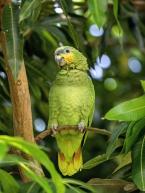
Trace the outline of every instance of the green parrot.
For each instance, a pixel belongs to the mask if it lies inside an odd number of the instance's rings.
[[[85,56],[80,52],[74,48],[69,46],[63,46],[56,49],[55,54],[55,59],[59,66],[59,70],[55,80],[52,85],[50,89],[49,98],[49,116],[48,127],[51,128],[56,139],[59,150],[58,157],[58,162],[59,168],[63,175],[67,175],[71,176],[77,172],[81,169],[83,163],[82,156],[82,152],[81,148],[83,139],[85,134],[84,129],[91,125],[94,111],[95,98],[95,94],[93,84],[90,78],[87,73],[88,67],[87,60]],[[57,128],[63,126],[67,126],[68,128],[64,130],[58,131],[57,132]],[[69,129],[69,125],[70,126],[77,126],[78,129]]]

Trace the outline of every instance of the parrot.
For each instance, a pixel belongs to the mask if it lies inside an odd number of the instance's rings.
[[[54,54],[55,56],[55,60],[59,68],[55,79],[52,84],[50,88],[49,95],[49,115],[48,126],[53,132],[59,150],[58,155],[58,165],[61,172],[64,176],[71,176],[78,172],[82,167],[83,163],[82,152],[82,144],[85,134],[85,129],[91,125],[93,117],[95,105],[95,94],[94,87],[92,81],[87,72],[88,70],[88,65],[86,57],[79,51],[73,47],[69,46],[62,46],[57,48]],[[59,132],[58,128],[63,126],[67,126],[67,129],[61,130]],[[76,129],[71,129],[71,126],[77,126]]]

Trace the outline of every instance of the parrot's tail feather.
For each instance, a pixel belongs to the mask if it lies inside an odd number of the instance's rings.
[[[59,168],[63,175],[66,176],[66,175],[71,176],[80,170],[82,167],[83,162],[82,157],[82,153],[81,146],[74,154],[71,160],[69,161],[66,160],[64,154],[62,152],[58,153],[58,162]]]

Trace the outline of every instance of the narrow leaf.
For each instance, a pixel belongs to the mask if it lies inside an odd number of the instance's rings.
[[[99,155],[93,158],[85,163],[84,162],[83,169],[90,169],[97,166],[98,165],[108,160],[106,154],[101,154],[103,155]]]
[[[144,117],[145,117],[145,95],[142,96],[128,101],[127,101],[120,104],[113,108],[108,112],[106,113],[105,118],[109,120],[113,120],[126,121],[136,121]]]
[[[16,181],[10,174],[5,171],[1,169],[0,170],[0,182],[5,193],[18,193],[19,191],[19,185]]]
[[[119,5],[118,0],[114,0],[113,6],[113,10],[116,21],[118,26],[120,37],[122,36],[123,32],[122,28],[118,19],[118,7]]]
[[[5,142],[1,142],[0,140],[0,159],[1,161],[7,152],[8,150],[9,149],[7,144]]]
[[[19,70],[22,64],[24,63],[23,58],[23,39],[24,38],[20,37],[19,30],[18,22],[19,12],[19,8],[17,4],[12,4],[12,3],[5,6],[4,9],[2,17],[2,28],[5,33],[6,37],[6,51],[8,63],[9,64],[12,71],[12,73],[15,79],[17,78]]]
[[[145,80],[141,80],[140,83],[141,81],[141,86],[142,86],[144,93],[145,91]]]
[[[60,176],[55,169],[54,165],[53,164],[46,154],[41,150],[39,149],[37,145],[33,144],[30,143],[25,141],[20,138],[6,136],[2,135],[4,136],[0,136],[0,141],[5,141],[7,144],[19,149],[20,150],[25,153],[32,156],[32,157],[40,162],[50,173],[52,177],[52,179],[56,186],[57,190],[57,192],[62,193],[64,193],[64,185],[62,184],[62,180]]]
[[[93,18],[96,23],[98,27],[102,27],[105,23],[106,19],[106,15],[107,7],[108,3],[107,0],[102,0],[104,1],[100,0],[90,0],[89,2],[88,0],[89,8],[90,12],[93,17]]]
[[[36,21],[40,13],[42,1],[40,0],[26,0],[21,9],[19,21],[20,22],[25,21],[23,20],[28,19],[34,22]]]
[[[79,49],[80,49],[80,45],[78,35],[75,30],[69,18],[66,7],[66,2],[64,0],[60,0],[60,3],[64,13],[66,17],[69,30],[71,36],[74,42],[76,48]]]
[[[115,159],[118,165],[113,172],[114,173],[121,169],[122,168],[128,165],[132,162],[131,157],[131,153],[130,152],[127,154],[119,154],[119,155],[115,157]]]
[[[144,129],[145,125],[145,119],[142,119],[136,122],[133,122],[131,123],[129,128],[127,129],[126,136],[124,143],[125,154],[126,153],[132,148],[132,147],[136,142],[139,136],[140,132]]]
[[[53,193],[48,182],[48,180],[47,180],[43,177],[36,175],[30,168],[25,165],[26,164],[21,163],[20,166],[23,168],[25,173],[27,177],[31,178],[34,182],[36,182],[44,189],[46,193]]]
[[[65,193],[87,193],[81,189],[77,187],[72,186],[69,184],[65,185],[68,187],[69,188],[67,188]]]
[[[3,160],[4,164],[5,162],[7,166],[10,165],[17,165],[21,166],[22,169],[23,167],[23,172],[24,170],[26,176],[32,180],[37,183],[44,189],[46,193],[52,193],[51,187],[47,180],[44,177],[40,176],[39,176],[32,171],[32,169],[30,169],[31,165],[30,167],[30,163],[24,160],[20,157],[12,155],[7,155],[5,159]],[[5,192],[8,193],[17,193],[15,192],[11,192],[11,190],[10,188],[10,192]],[[7,184],[7,180],[5,178],[5,180]]]
[[[109,144],[107,148],[106,155],[107,153],[107,158],[109,158],[112,153],[113,153],[116,148],[117,146],[118,148],[118,138],[124,131],[125,133],[125,131],[127,128],[127,124],[126,123],[122,123],[120,126],[113,130],[111,137],[109,140]]]
[[[132,152],[132,177],[134,182],[140,190],[145,191],[145,155],[144,157],[145,153],[145,135],[134,147],[134,148]]]
[[[96,193],[93,187],[89,186],[91,185],[78,180],[72,179],[68,178],[70,179],[66,178],[64,179],[63,180],[64,184],[70,184],[77,185],[81,187],[94,193]]]

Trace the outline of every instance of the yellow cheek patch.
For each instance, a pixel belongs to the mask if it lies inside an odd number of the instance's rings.
[[[73,61],[73,54],[72,53],[68,53],[63,55],[62,55],[67,64],[71,64]]]

